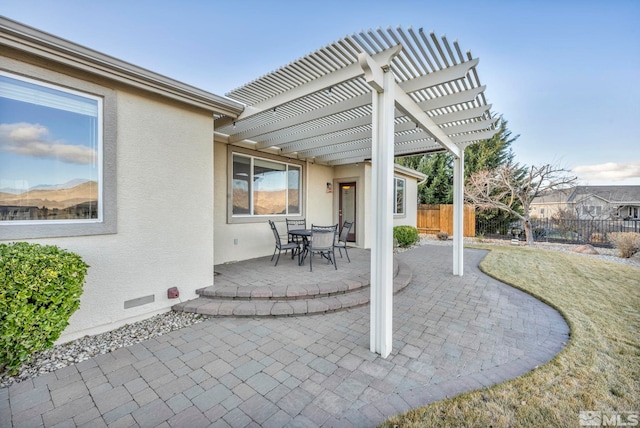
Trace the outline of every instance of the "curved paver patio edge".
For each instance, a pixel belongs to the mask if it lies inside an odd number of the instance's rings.
[[[214,317],[281,317],[315,315],[356,308],[370,303],[369,279],[363,280],[367,275],[356,275],[336,281],[319,281],[315,284],[295,285],[287,284],[252,286],[233,285],[220,288],[208,287],[197,291],[198,298],[176,304],[171,309],[180,312],[191,312]],[[397,294],[409,284],[412,278],[412,269],[405,263],[394,258],[393,293]],[[293,283],[296,278],[289,278]]]
[[[394,298],[394,350],[386,360],[369,351],[369,308],[363,307],[316,316],[276,318],[214,318],[59,370],[0,389],[0,410],[10,414],[11,426],[101,426],[105,425],[267,427],[328,426],[373,427],[394,415],[448,397],[515,378],[554,358],[568,338],[568,326],[558,312],[531,296],[481,273],[477,266],[484,252],[465,249],[465,276],[451,276],[452,256],[450,247],[425,246],[398,254],[399,260],[414,268],[410,284]]]

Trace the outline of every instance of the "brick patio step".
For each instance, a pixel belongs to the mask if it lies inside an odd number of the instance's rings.
[[[264,316],[297,316],[317,314],[338,311],[365,305],[369,303],[370,294],[368,281],[343,281],[334,283],[320,283],[315,286],[238,287],[225,287],[214,291],[212,286],[197,291],[200,296],[193,300],[176,304],[171,308],[175,311],[197,313],[209,316],[253,317]],[[394,271],[394,294],[406,287],[412,279],[412,272],[408,265],[402,262],[397,262]],[[248,293],[244,289],[255,289]],[[272,289],[270,295],[266,289]]]

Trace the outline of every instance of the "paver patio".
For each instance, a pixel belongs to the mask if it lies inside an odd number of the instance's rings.
[[[132,426],[197,427],[202,426],[261,427],[374,426],[395,414],[462,392],[498,383],[525,373],[551,359],[568,342],[568,327],[560,315],[547,305],[480,272],[477,266],[485,252],[465,249],[465,277],[451,276],[451,247],[427,245],[401,253],[396,257],[414,270],[410,284],[394,298],[394,338],[392,354],[385,360],[369,351],[369,306],[326,314],[297,317],[216,318],[50,373],[0,389],[0,426]],[[234,280],[241,278],[242,269],[238,269]],[[329,277],[329,270],[317,274]]]

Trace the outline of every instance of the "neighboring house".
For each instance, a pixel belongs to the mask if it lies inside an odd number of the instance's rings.
[[[183,300],[196,297],[194,290],[214,284],[213,265],[268,255],[273,251],[273,238],[266,219],[277,219],[282,226],[285,217],[305,217],[308,225],[355,221],[352,237],[355,246],[370,249],[372,164],[368,159],[337,165],[315,163],[312,158],[300,160],[295,155],[283,156],[276,151],[259,151],[246,144],[230,144],[222,134],[211,135],[214,118],[239,116],[244,107],[241,103],[195,88],[35,29],[0,17],[0,242],[24,241],[56,245],[79,254],[90,266],[79,310],[73,316],[60,341],[101,332],[168,310],[176,301],[167,299],[167,288],[178,286]],[[394,225],[416,225],[417,185],[425,175],[398,165],[394,166]]]
[[[534,199],[531,205],[531,216],[539,219],[552,218],[562,209],[577,219],[607,220],[611,219],[640,220],[640,186],[631,186],[619,185],[617,186],[576,186],[571,188],[550,192]]]

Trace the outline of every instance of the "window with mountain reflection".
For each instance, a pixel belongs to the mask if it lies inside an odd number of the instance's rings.
[[[93,222],[102,220],[101,185],[102,98],[4,72],[0,72],[0,222],[8,223]]]
[[[233,158],[232,198],[233,202],[232,215],[237,216],[251,216],[296,215],[301,214],[300,190],[301,186],[301,166],[247,155],[234,153]]]

